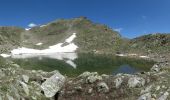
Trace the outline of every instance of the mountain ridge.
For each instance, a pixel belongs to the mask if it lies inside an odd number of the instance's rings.
[[[67,38],[73,33],[77,33],[77,37],[74,41],[76,45],[78,45],[79,48],[77,52],[85,52],[110,53],[114,53],[118,52],[123,53],[133,52],[140,53],[138,52],[147,53],[150,51],[164,53],[170,51],[169,45],[170,41],[169,42],[170,38],[169,34],[161,33],[156,34],[152,35],[152,34],[145,35],[131,39],[124,39],[120,34],[120,33],[112,29],[105,25],[92,22],[92,21],[85,17],[78,17],[80,18],[66,19],[61,19],[54,21],[51,22],[44,25],[34,27],[28,30],[24,30],[23,28],[15,27],[0,27],[0,41],[1,53],[6,52],[8,52],[13,49],[19,47],[25,47],[39,49],[43,49],[55,44],[62,42]],[[34,45],[38,43],[43,43],[43,45],[41,46]],[[159,44],[164,42],[167,42],[167,48],[166,45]]]

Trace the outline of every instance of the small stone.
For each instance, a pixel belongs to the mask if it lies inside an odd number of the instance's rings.
[[[93,76],[89,76],[86,80],[87,83],[93,83],[97,81],[98,80],[102,80],[102,77],[97,75],[95,76],[91,75]]]
[[[91,94],[93,90],[91,87],[88,91],[89,94]]]
[[[157,92],[160,88],[160,86],[157,86],[156,89]]]
[[[72,81],[68,81],[68,84],[72,84],[74,82]]]
[[[119,88],[123,81],[121,77],[118,78],[117,77],[114,81],[116,88]]]
[[[102,77],[97,74],[99,73],[95,72],[90,72],[92,73],[88,72],[85,72],[77,77],[81,78],[86,79],[86,83],[93,83],[99,80],[102,80]]]
[[[29,94],[29,89],[27,85],[28,84],[24,84],[26,83],[20,81],[21,86],[22,85],[24,91],[28,96]]]
[[[82,87],[80,86],[78,86],[74,88],[78,91],[82,91]]]
[[[1,77],[5,77],[5,73],[1,70],[3,69],[0,69],[0,75]]]
[[[157,100],[155,98],[151,98],[151,100]]]
[[[128,84],[129,88],[140,87],[145,85],[145,79],[140,77],[132,77],[128,80]]]
[[[104,93],[109,92],[109,88],[105,82],[101,82],[97,84],[98,92],[106,92]]]
[[[80,75],[78,76],[84,78],[89,76],[91,73],[89,72],[85,72]]]
[[[109,75],[103,74],[100,76],[106,79],[110,78],[109,77]]]
[[[28,83],[29,79],[30,78],[26,75],[22,75],[22,77],[24,81],[24,82]]]
[[[164,85],[162,85],[163,90],[165,88],[167,87]]]
[[[151,98],[157,98],[157,95],[155,94],[150,95],[153,97]]]
[[[157,65],[159,64],[157,64],[153,65],[154,66],[150,69],[152,70],[150,71],[159,72],[161,68],[159,68],[161,67]]]
[[[32,100],[36,100],[38,99],[34,96],[31,96]]]
[[[151,100],[151,94],[149,93],[147,93],[142,95],[137,99],[140,100]]]

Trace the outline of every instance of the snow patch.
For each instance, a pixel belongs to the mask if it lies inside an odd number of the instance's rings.
[[[40,46],[44,43],[42,43],[41,42],[34,45]]]
[[[73,33],[73,35],[66,39],[65,42],[70,43],[76,38],[76,33]]]
[[[77,65],[71,60],[67,60],[66,63],[70,65],[74,68],[75,68],[75,70]]]
[[[127,54],[130,56],[137,56],[137,54]]]
[[[4,54],[0,54],[1,57],[6,58],[10,57],[12,55]]]
[[[55,54],[52,53],[50,54],[30,54],[16,55],[12,55],[11,58],[18,59],[33,58],[38,57],[39,60],[42,60],[44,58],[48,58],[60,60],[64,60],[65,62],[66,63],[70,65],[74,68],[76,68],[77,65],[75,64],[73,60],[77,59],[78,57],[77,53],[53,53]]]
[[[75,38],[76,37],[76,33],[72,33],[74,34],[72,35],[68,38],[65,40],[65,41],[69,43],[68,45],[64,46],[61,45],[64,43],[59,43],[55,45],[51,46],[49,46],[49,48],[41,50],[34,49],[22,47],[17,49],[12,50],[11,53],[13,55],[29,54],[47,54],[51,53],[66,52],[75,52],[77,50],[78,46],[73,43],[71,43]]]
[[[44,27],[48,25],[42,25],[39,27]]]
[[[59,43],[55,45],[51,46],[49,46],[49,48],[41,50],[29,48],[22,47],[17,49],[13,49],[11,52],[11,57],[17,59],[31,58],[35,57],[39,57],[41,59],[44,57],[55,59],[62,60],[66,61],[64,62],[70,65],[74,68],[76,68],[76,64],[72,61],[77,58],[77,54],[74,52],[77,50],[78,46],[71,42],[76,38],[76,33],[74,33],[64,41],[68,43],[68,45],[62,46],[64,43]],[[44,43],[38,43],[35,45],[41,45]]]
[[[33,55],[31,54],[17,55],[12,55],[11,58],[19,59],[32,58],[37,57],[41,57],[42,59],[42,57],[54,59],[62,60],[66,59],[71,60],[76,60],[74,59],[78,58],[77,53],[57,53],[53,54],[47,54],[41,55],[43,54],[37,54]]]
[[[40,53],[41,50],[32,49],[23,47],[21,48],[15,49],[11,51],[12,56],[13,55],[17,55],[28,54],[36,54]]]
[[[126,56],[128,55],[122,54],[116,54],[116,56],[120,56],[121,57]]]
[[[145,56],[138,56],[141,58],[149,58],[151,57]]]
[[[28,31],[32,28],[25,28],[26,31]]]

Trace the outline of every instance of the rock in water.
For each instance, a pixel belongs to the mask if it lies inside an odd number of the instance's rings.
[[[65,81],[65,77],[58,72],[52,76],[43,83],[42,83],[41,87],[44,92],[45,96],[49,98],[54,96],[61,88],[64,84]]]

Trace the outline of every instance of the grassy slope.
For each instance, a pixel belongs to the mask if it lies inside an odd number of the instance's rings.
[[[10,49],[16,46],[19,46],[21,42],[21,37],[20,39],[21,33],[23,30],[23,29],[15,27],[0,27],[0,53],[2,53],[8,51],[8,49]]]
[[[130,46],[130,51],[134,52],[132,51],[146,52],[144,53],[151,52],[156,52],[161,54],[170,52],[170,34],[163,34],[157,33],[159,34],[150,34],[135,38],[131,40],[129,44]]]
[[[120,44],[121,40],[122,41],[119,33],[115,31],[111,30],[111,29],[104,25],[98,24],[96,24],[87,19],[83,17],[79,18],[75,18],[70,20],[63,20],[63,19],[49,23],[47,26],[43,27],[36,27],[29,31],[29,34],[32,34],[33,37],[36,37],[36,40],[31,37],[27,40],[33,41],[35,40],[35,41],[38,40],[37,42],[43,42],[45,46],[45,47],[55,44],[59,42],[62,42],[74,32],[78,33],[77,34],[77,37],[74,42],[80,47],[79,50],[79,52],[91,52],[95,50],[95,51],[106,52],[110,52],[116,50]]]

